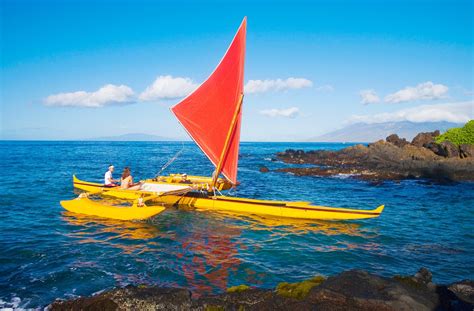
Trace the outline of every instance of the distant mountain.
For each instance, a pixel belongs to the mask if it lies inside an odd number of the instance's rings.
[[[150,134],[138,133],[128,133],[130,134],[125,134],[116,136],[112,136],[100,137],[88,139],[86,140],[93,141],[175,141],[180,139],[159,136]]]
[[[373,142],[382,139],[384,139],[391,134],[396,134],[400,137],[410,140],[417,134],[420,132],[428,132],[436,130],[445,131],[450,128],[460,126],[460,124],[445,122],[429,122],[417,123],[406,121],[400,122],[392,122],[368,124],[364,123],[358,123],[347,126],[341,129],[337,130],[318,136],[309,139],[308,141],[317,142]]]

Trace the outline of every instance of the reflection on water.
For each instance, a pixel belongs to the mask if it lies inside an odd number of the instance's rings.
[[[235,214],[222,211],[217,212],[214,211],[205,213],[213,214],[210,216],[223,219],[228,218],[241,221],[240,228],[243,230],[249,229],[257,231],[260,230],[275,230],[275,235],[292,234],[296,234],[317,233],[329,236],[336,235],[347,235],[355,237],[372,238],[377,236],[376,230],[369,230],[362,227],[360,223],[339,221],[310,220],[273,217],[247,214]]]
[[[110,246],[121,249],[125,254],[140,253],[149,251],[153,251],[149,243],[143,243],[135,244],[126,242],[133,240],[145,242],[159,237],[162,233],[154,226],[146,222],[140,221],[126,221],[103,218],[73,213],[66,211],[63,215],[62,219],[74,228],[64,235],[72,238],[76,238],[80,244],[93,243],[106,246]]]
[[[242,262],[238,253],[250,250],[242,237],[242,231],[264,232],[268,235],[268,241],[277,241],[284,238],[295,239],[309,234],[327,236],[345,236],[362,238],[360,243],[343,241],[328,245],[313,245],[311,249],[322,253],[356,249],[377,251],[380,245],[369,241],[378,236],[376,230],[368,230],[358,223],[322,221],[313,221],[244,215],[221,212],[198,212],[188,209],[183,211],[170,207],[166,212],[148,221],[123,221],[63,212],[62,219],[73,227],[65,233],[69,237],[77,239],[80,244],[90,243],[118,249],[124,254],[133,255],[135,261],[150,265],[163,265],[156,262],[164,252],[173,256],[168,267],[177,271],[185,277],[187,285],[195,295],[225,290],[228,286],[231,275],[237,273]],[[157,282],[148,276],[131,274],[116,274],[112,274],[118,284],[139,283],[153,284]],[[259,273],[250,268],[245,268],[243,272],[246,282],[259,285],[266,273]],[[94,262],[75,262],[74,267],[94,267]],[[255,252],[261,252],[263,245],[257,243],[251,246]],[[141,257],[147,253],[152,256],[152,260]],[[171,232],[170,228],[179,229]],[[176,245],[172,249],[169,245]]]
[[[191,234],[188,239],[182,242],[182,251],[178,256],[186,254],[192,254],[192,259],[184,262],[182,266],[183,273],[187,280],[188,286],[194,289],[196,293],[204,293],[213,291],[213,287],[224,291],[228,286],[229,272],[236,272],[241,260],[237,259],[239,244],[232,240],[242,234],[239,228],[220,227],[216,234],[216,228],[212,228],[212,232],[210,231],[199,232]]]
[[[138,240],[146,240],[156,238],[160,233],[156,227],[146,222],[140,221],[127,221],[103,218],[93,216],[78,214],[67,211],[64,211],[62,219],[71,225],[79,227],[77,232],[72,232],[72,236],[76,235],[78,236],[85,236],[89,234],[89,232],[83,230],[94,227],[98,230],[92,234],[107,233],[111,233],[116,236],[111,237],[113,238],[129,239]]]

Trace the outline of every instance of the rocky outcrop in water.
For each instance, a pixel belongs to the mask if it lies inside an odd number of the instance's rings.
[[[359,179],[375,181],[408,179],[415,178],[424,178],[448,181],[474,180],[474,146],[469,144],[457,146],[448,141],[440,143],[435,143],[435,137],[439,135],[439,131],[427,133],[420,133],[410,142],[400,138],[395,134],[388,136],[386,140],[381,140],[367,145],[356,145],[337,151],[329,151],[321,150],[305,152],[301,150],[294,150],[290,149],[277,154],[278,158],[286,163],[299,164],[313,164],[313,167],[294,167],[281,169],[277,171],[288,172],[296,175],[323,176],[330,176],[343,174],[352,176]]]
[[[56,301],[49,306],[50,310],[355,310],[472,310],[474,299],[474,285],[472,281],[457,282],[447,286],[433,284],[430,271],[423,268],[413,276],[396,276],[392,278],[382,277],[360,270],[351,270],[325,279],[320,277],[298,283],[281,283],[275,290],[251,288],[247,286],[240,286],[229,289],[227,293],[193,299],[191,293],[187,289],[149,287],[134,287],[130,286],[116,289],[93,296],[66,301]]]
[[[435,142],[435,138],[440,135],[440,132],[441,131],[437,130],[433,132],[423,132],[416,135],[413,139],[411,143],[413,145],[419,147],[424,147],[429,144]]]
[[[387,142],[391,143],[396,146],[398,147],[402,147],[410,143],[404,138],[400,138],[397,134],[391,134],[393,135],[389,135],[386,139]]]

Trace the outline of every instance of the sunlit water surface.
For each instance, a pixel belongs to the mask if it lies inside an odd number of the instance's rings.
[[[474,185],[470,183],[439,184],[423,181],[386,182],[378,185],[346,178],[299,177],[279,172],[262,173],[258,170],[263,164],[272,170],[290,166],[278,161],[272,161],[276,152],[289,148],[309,150],[318,149],[341,149],[348,145],[313,143],[242,143],[239,170],[240,187],[235,195],[253,198],[287,200],[306,200],[322,205],[371,209],[385,203],[386,209],[380,218],[348,222],[328,222],[280,221],[250,217],[239,217],[171,208],[153,219],[142,222],[113,221],[71,214],[61,208],[58,201],[73,198],[72,173],[85,180],[100,181],[110,162],[120,169],[129,165],[136,180],[153,176],[165,162],[184,146],[184,152],[167,171],[201,175],[209,175],[212,170],[210,163],[192,143],[164,142],[0,142],[0,169],[2,173],[0,203],[2,210],[0,221],[0,307],[17,306],[28,308],[44,307],[56,298],[67,298],[91,294],[104,289],[131,284],[148,284],[185,287],[198,294],[223,292],[227,287],[243,284],[269,288],[282,281],[298,281],[317,274],[330,275],[347,269],[360,268],[385,275],[414,273],[422,265],[433,271],[435,281],[445,283],[474,276],[474,250],[473,229]]]

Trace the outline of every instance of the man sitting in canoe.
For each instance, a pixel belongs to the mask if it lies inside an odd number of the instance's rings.
[[[105,173],[104,178],[104,183],[105,187],[114,187],[118,185],[116,183],[119,181],[114,179],[113,178],[112,174],[114,170],[114,166],[112,165],[110,165],[107,172]]]
[[[192,184],[192,181],[187,178],[187,174],[181,174],[181,178],[179,182],[179,183]]]
[[[141,186],[141,183],[133,183],[133,177],[131,176],[131,172],[129,168],[127,167],[125,167],[121,178],[121,187],[122,189],[131,190],[139,190]]]

